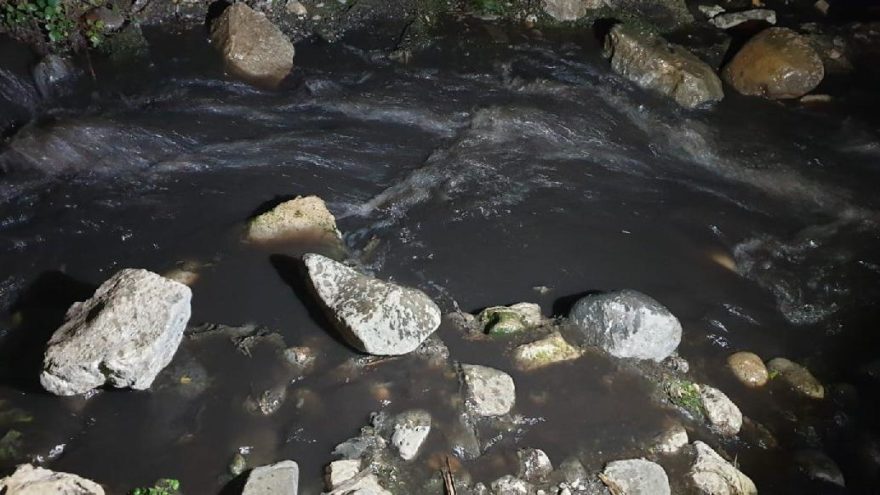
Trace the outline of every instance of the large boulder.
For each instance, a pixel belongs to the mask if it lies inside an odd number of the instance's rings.
[[[757,495],[757,489],[752,480],[723,458],[706,444],[700,441],[693,442],[696,453],[695,459],[688,475],[700,494],[708,495]]]
[[[373,355],[402,355],[414,350],[439,327],[441,316],[440,310],[434,302],[421,291],[386,282],[364,275],[345,265],[319,254],[309,253],[303,257],[314,291],[327,309],[334,323],[348,341],[359,350]]]
[[[0,493],[7,495],[41,495],[45,494],[60,495],[105,495],[102,487],[96,483],[73,474],[52,471],[39,467],[35,467],[29,464],[19,465],[14,473],[7,477],[0,479]]]
[[[598,9],[603,7],[603,0],[542,0],[541,5],[545,13],[557,21],[575,21],[585,16],[588,11]]]
[[[824,68],[822,60],[806,38],[790,29],[774,27],[765,30],[752,38],[740,49],[723,70],[723,78],[739,92],[746,95],[761,96],[774,99],[798,98],[816,88],[824,77]]]
[[[610,462],[606,466],[601,476],[602,481],[608,486],[611,493],[623,495],[670,495],[671,491],[667,474],[659,464],[643,459],[631,459]]]
[[[149,388],[158,373],[170,362],[176,351],[191,313],[190,303],[192,294],[188,286],[143,269],[123,269],[102,284],[89,300],[73,304],[67,312],[66,321],[51,337],[44,358],[43,369],[40,380],[44,388],[53,394],[69,396],[84,393],[106,384],[118,388],[128,387],[140,390]]]
[[[672,98],[679,104],[687,108],[693,108],[719,101],[724,97],[721,81],[710,66],[681,46],[672,44],[642,28],[622,24],[618,24],[611,29],[605,38],[605,55],[610,58],[613,70],[642,87],[653,90]]]
[[[211,26],[211,40],[221,52],[227,71],[249,82],[270,87],[277,87],[293,68],[294,47],[290,40],[262,13],[253,10],[243,2],[237,2],[226,8]]]
[[[612,292],[588,295],[576,302],[569,315],[569,320],[580,336],[583,345],[598,346],[615,357],[662,361],[668,357],[675,351],[681,340],[682,328],[678,320],[667,308],[648,296],[633,290],[621,290]]]
[[[296,462],[290,460],[286,460],[274,464],[255,468],[249,474],[241,495],[297,495],[298,491],[299,475],[299,468]]]

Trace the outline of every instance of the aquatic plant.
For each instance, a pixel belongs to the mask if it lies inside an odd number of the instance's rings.
[[[695,417],[699,418],[703,418],[703,408],[702,399],[699,386],[692,382],[684,380],[673,379],[668,381],[664,384],[664,388],[669,399],[673,404],[685,410]]]
[[[129,495],[175,495],[179,493],[180,487],[181,485],[179,481],[175,479],[164,478],[156,481],[155,486],[144,488],[137,488],[131,491]]]

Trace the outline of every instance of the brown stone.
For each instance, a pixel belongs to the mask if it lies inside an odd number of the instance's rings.
[[[824,67],[821,59],[806,38],[788,28],[769,28],[750,39],[739,51],[724,69],[722,74],[725,80],[739,92],[746,95],[762,96],[775,99],[798,98],[816,88],[824,77]]]
[[[745,385],[751,387],[760,387],[766,384],[769,379],[769,375],[766,367],[760,357],[753,353],[749,352],[738,352],[728,357],[727,362],[729,367],[738,380]]]
[[[228,7],[211,26],[211,39],[223,56],[226,70],[237,77],[254,84],[276,88],[289,73],[293,66],[294,48],[289,39],[262,13],[255,11],[240,1]]]

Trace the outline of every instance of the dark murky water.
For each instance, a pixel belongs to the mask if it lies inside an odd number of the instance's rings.
[[[876,327],[880,248],[877,226],[880,145],[875,126],[836,108],[803,108],[729,96],[716,110],[691,113],[633,87],[610,72],[593,40],[531,41],[514,32],[509,43],[493,44],[478,32],[452,35],[408,67],[387,63],[363,41],[298,46],[296,74],[281,92],[264,92],[226,79],[200,31],[171,35],[149,32],[152,64],[123,72],[96,57],[97,89],[45,107],[20,73],[30,62],[24,55],[7,56],[0,83],[5,125],[39,113],[39,119],[10,134],[0,153],[5,176],[0,197],[0,302],[5,310],[0,328],[0,409],[21,408],[34,420],[0,425],[22,432],[20,456],[0,463],[2,473],[24,459],[43,456],[49,467],[93,478],[117,494],[164,476],[180,479],[187,493],[217,493],[227,484],[226,467],[237,448],[248,447],[251,466],[291,457],[302,465],[304,493],[317,493],[334,445],[355,434],[373,411],[426,407],[441,425],[420,461],[429,473],[431,452],[448,452],[442,431],[457,382],[413,357],[391,360],[349,375],[340,366],[356,356],[313,318],[313,303],[299,290],[295,259],[302,245],[263,249],[241,243],[242,222],[269,203],[298,194],[316,194],[328,201],[350,248],[369,272],[423,289],[447,311],[526,301],[540,302],[546,314],[563,314],[572,295],[595,289],[633,288],[654,296],[680,317],[686,333],[679,352],[690,361],[694,378],[717,386],[779,438],[780,449],[762,449],[747,438],[724,442],[699,429],[691,433],[732,454],[763,493],[824,493],[829,489],[791,473],[792,452],[809,446],[823,449],[841,465],[851,493],[877,493],[880,449],[878,382],[864,367],[879,357]],[[150,392],[105,391],[88,400],[56,398],[40,392],[37,377],[43,345],[70,306],[123,266],[166,272],[183,260],[202,263],[194,290],[192,323],[256,324],[281,333],[286,344],[319,348],[318,370],[288,386],[284,407],[269,418],[251,414],[243,405],[248,396],[290,380],[265,341],[244,357],[223,336],[189,339]],[[678,413],[650,401],[651,386],[619,364],[598,355],[530,375],[515,371],[501,344],[466,342],[450,327],[439,330],[456,360],[495,366],[510,372],[519,386],[516,411],[527,420],[511,441],[545,450],[555,463],[576,454],[591,471],[614,459],[642,455],[647,441]],[[766,359],[782,355],[807,364],[828,385],[852,383],[857,399],[809,404],[776,387],[748,391],[724,371],[725,357],[735,350],[752,350]],[[488,481],[514,469],[503,444],[472,464],[474,479]]]

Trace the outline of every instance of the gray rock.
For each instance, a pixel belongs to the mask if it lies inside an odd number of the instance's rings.
[[[106,494],[101,486],[94,482],[72,474],[51,471],[40,467],[35,467],[30,464],[19,465],[14,473],[7,477],[0,479],[0,493],[7,495],[38,495],[42,494],[63,495],[102,495]]]
[[[741,429],[743,420],[741,412],[737,406],[721,391],[712,387],[705,385],[700,385],[700,395],[704,412],[709,421],[722,435],[729,436],[735,436]]]
[[[518,451],[519,467],[518,477],[530,482],[539,482],[543,481],[552,473],[553,469],[552,463],[546,453],[539,449],[527,448],[529,449],[522,449]]]
[[[381,486],[376,475],[365,469],[357,474],[338,485],[323,495],[392,495],[392,493]]]
[[[538,304],[522,302],[508,306],[497,306],[484,309],[477,315],[476,320],[487,335],[507,335],[521,332],[542,325],[545,319]]]
[[[818,480],[845,487],[845,480],[843,475],[836,463],[828,455],[821,451],[817,450],[804,450],[795,453],[794,457],[795,463],[800,471],[811,479]]]
[[[241,1],[228,7],[211,26],[211,41],[218,49],[224,59],[226,70],[234,75],[252,83],[272,87],[277,87],[293,68],[294,46],[290,41],[263,13],[255,11]]]
[[[605,44],[605,55],[610,58],[613,70],[641,87],[655,91],[672,98],[683,107],[694,108],[719,101],[724,97],[721,81],[710,66],[681,46],[672,44],[642,28],[620,24],[613,27],[606,37]]]
[[[643,459],[630,459],[611,462],[607,464],[602,474],[601,479],[609,488],[612,493],[623,495],[670,495],[671,492],[667,475],[665,471],[659,464]]]
[[[77,72],[72,62],[68,59],[56,54],[49,54],[42,59],[36,65],[33,70],[33,77],[35,85],[40,95],[44,98],[50,98],[56,96],[62,96],[69,93],[72,88],[72,84],[77,76]]]
[[[511,475],[507,475],[495,480],[491,483],[491,487],[493,495],[528,495],[531,491],[531,485],[527,482]]]
[[[499,416],[509,413],[514,404],[516,395],[514,381],[509,375],[501,371],[486,366],[462,364],[461,370],[464,386],[465,401],[469,410],[475,415],[485,417]]]
[[[125,16],[118,10],[105,5],[93,8],[84,13],[82,17],[85,22],[100,25],[102,31],[107,32],[115,31],[121,28],[125,22]]]
[[[680,343],[682,331],[679,321],[663,306],[652,298],[632,290],[619,291],[585,296],[576,303],[569,314],[569,319],[581,336],[585,345],[598,346],[613,356],[623,358],[650,359],[660,362],[672,354]]]
[[[298,495],[299,469],[297,462],[286,460],[274,464],[256,468],[251,471],[242,492],[242,495]]]
[[[328,490],[332,490],[353,478],[360,472],[361,463],[360,459],[346,459],[331,462],[326,469],[326,482]]]
[[[88,301],[73,304],[67,313],[65,322],[51,337],[45,354],[40,382],[46,390],[57,395],[72,395],[81,394],[106,384],[118,388],[129,387],[140,390],[149,388],[156,376],[171,360],[179,345],[190,314],[191,290],[186,286],[143,269],[123,269],[101,285]]]
[[[329,312],[336,326],[354,347],[364,352],[376,355],[402,355],[414,350],[439,327],[441,319],[440,309],[423,292],[366,276],[345,265],[318,254],[309,253],[303,258],[315,292]]]
[[[421,410],[412,410],[400,414],[396,417],[393,423],[393,432],[391,438],[391,443],[398,451],[401,458],[408,461],[415,458],[420,448],[430,433],[432,420],[431,416],[427,411]]]
[[[720,29],[729,29],[750,21],[758,21],[765,22],[772,25],[776,25],[776,15],[775,11],[767,9],[752,9],[744,11],[721,13],[711,18],[709,22]]]
[[[541,4],[545,13],[557,21],[575,21],[585,16],[589,10],[594,10],[603,7],[603,0],[542,0]]]
[[[683,426],[676,423],[656,437],[651,451],[664,454],[671,454],[677,452],[689,442],[689,438],[687,432]]]
[[[696,457],[688,475],[700,494],[708,495],[757,495],[757,489],[751,479],[737,469],[718,454],[706,444],[700,441],[693,442],[696,452]]]

